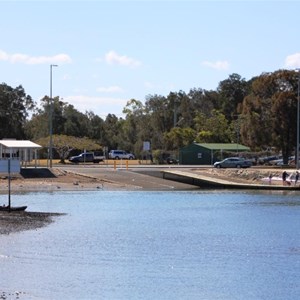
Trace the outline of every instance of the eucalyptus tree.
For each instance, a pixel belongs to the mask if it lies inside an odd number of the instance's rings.
[[[52,134],[63,134],[73,136],[81,137],[88,136],[89,128],[89,120],[88,116],[80,112],[72,105],[68,103],[63,101],[57,96],[52,99],[52,104],[50,103],[50,99],[47,95],[40,100],[41,104],[39,109],[33,114],[31,119],[26,126],[26,131],[28,135],[34,139],[44,137],[49,135],[50,131],[50,115],[52,118]],[[50,114],[50,107],[52,110],[52,114]]]
[[[26,95],[24,88],[20,85],[15,88],[13,88],[4,83],[3,82],[0,86],[0,138],[11,138],[22,139],[26,137],[25,129],[25,125],[29,115],[29,112],[35,108],[35,103],[29,95]]]
[[[110,149],[118,149],[119,147],[120,142],[122,139],[122,128],[121,119],[119,119],[116,115],[112,114],[108,114],[105,119],[104,121],[103,128],[103,133],[102,138],[104,146],[105,145]]]
[[[166,146],[167,150],[177,150],[182,147],[186,146],[194,141],[196,135],[195,130],[189,127],[185,127],[183,128],[179,127],[175,127],[170,130],[170,131],[165,133],[164,136]]]
[[[90,121],[88,115],[83,113],[79,111],[72,105],[67,103],[62,102],[58,103],[62,105],[56,107],[60,107],[61,113],[60,117],[62,124],[61,130],[57,133],[73,136],[80,137],[89,137]],[[55,120],[59,117],[59,113],[56,114],[56,110],[54,113],[54,120]]]
[[[188,119],[192,118],[193,119],[188,122],[190,122],[190,126],[193,127],[194,125],[194,118],[196,117],[197,113],[201,113],[207,116],[210,116],[213,109],[218,109],[220,108],[219,101],[219,95],[217,92],[204,90],[200,88],[196,89],[197,88],[192,88],[187,95],[190,100],[189,101],[188,105],[185,105],[182,110],[183,117]],[[186,116],[189,114],[189,117]]]
[[[242,135],[249,144],[264,147],[269,147],[274,146],[281,150],[285,164],[288,160],[288,157],[296,146],[297,112],[297,101],[298,75],[295,71],[279,70],[275,72],[262,74],[254,80],[252,86],[252,92],[244,101],[242,107],[242,116],[245,120],[242,129]]]
[[[88,132],[86,136],[97,141],[98,141],[98,143],[104,146],[106,146],[104,143],[103,137],[104,133],[104,120],[93,112],[91,111],[87,112],[85,114],[86,118],[87,116],[88,124]]]
[[[240,111],[240,107],[246,95],[248,95],[250,91],[250,83],[248,82],[238,74],[235,73],[228,76],[230,77],[220,82],[218,86],[217,91],[219,93],[221,105],[221,109],[229,121],[234,120]]]
[[[151,142],[153,149],[164,149],[164,140],[163,133],[167,131],[172,128],[173,120],[170,116],[174,117],[171,108],[170,110],[170,105],[166,97],[159,95],[147,95],[145,103],[145,113],[148,117],[148,124],[147,122],[148,128],[149,138]]]
[[[196,135],[194,139],[196,142],[219,143],[228,143],[232,142],[232,132],[228,121],[223,113],[217,110],[213,110],[210,117],[208,117],[203,113],[199,112],[195,118],[195,125]]]
[[[151,130],[149,130],[149,116],[146,115],[145,111],[145,107],[141,101],[134,99],[130,99],[127,103],[122,112],[126,115],[124,122],[122,123],[124,138],[124,145],[125,149],[129,150],[135,153],[140,153],[143,149],[143,141],[150,141],[150,136]]]

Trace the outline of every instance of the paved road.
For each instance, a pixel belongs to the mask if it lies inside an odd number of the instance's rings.
[[[163,180],[161,170],[166,169],[166,167],[156,167],[158,166],[150,167],[148,166],[130,167],[126,170],[126,166],[114,169],[114,168],[110,166],[88,165],[68,165],[59,167],[67,171],[85,175],[110,181],[126,185],[128,185],[130,189],[137,190],[184,190],[199,189],[198,187],[192,185],[170,180],[164,179]]]

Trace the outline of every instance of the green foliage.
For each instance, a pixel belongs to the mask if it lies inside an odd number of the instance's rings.
[[[165,139],[165,142],[167,146],[167,149],[172,150],[178,149],[187,145],[193,142],[195,136],[195,132],[196,131],[191,128],[185,128],[173,127],[169,132],[164,135]]]
[[[73,106],[63,101],[58,97],[53,97],[51,106],[50,98],[46,96],[40,100],[39,110],[30,97],[26,95],[22,86],[13,89],[5,84],[0,84],[0,138],[25,138],[40,141],[45,140],[44,146],[48,145],[50,110],[52,106],[53,135],[58,138],[55,147],[61,158],[65,159],[72,149],[98,149],[93,145],[83,143],[85,137],[108,149],[123,149],[134,153],[137,157],[142,154],[143,142],[150,141],[153,154],[157,149],[162,153],[168,153],[193,142],[231,143],[236,142],[249,146],[256,151],[273,147],[281,151],[285,159],[294,151],[296,145],[297,103],[298,75],[295,71],[279,70],[275,72],[262,74],[247,81],[238,74],[232,74],[226,79],[220,82],[216,91],[209,91],[198,88],[192,88],[187,94],[183,91],[176,92],[172,91],[166,96],[158,95],[146,95],[145,103],[137,99],[130,99],[124,108],[125,118],[119,118],[112,114],[103,119],[91,112],[81,113]],[[31,109],[34,112],[29,120],[28,113]],[[82,140],[79,145],[77,139]]]
[[[280,70],[273,73],[263,74],[255,79],[252,84],[252,92],[244,100],[242,107],[242,115],[244,122],[241,130],[243,139],[247,141],[248,144],[257,149],[258,147],[265,148],[272,146],[277,147],[282,153],[284,161],[287,163],[288,157],[292,152],[296,145],[297,109],[297,96],[298,78],[294,71]]]
[[[34,102],[30,96],[26,95],[25,91],[21,85],[15,88],[13,88],[4,83],[0,84],[0,139],[7,138],[12,138],[21,139],[25,138],[25,128],[26,120],[29,111],[33,110],[34,106]]]
[[[80,138],[72,136],[62,135],[53,135],[52,138],[53,144],[53,148],[58,154],[60,158],[61,163],[64,163],[65,160],[69,155],[72,150],[76,149],[84,151],[98,150],[102,148],[99,144],[95,143],[93,140],[83,137],[85,138]],[[46,148],[49,146],[50,137],[45,137],[37,140],[36,143],[37,143]]]
[[[198,133],[195,139],[196,142],[201,143],[205,142],[208,143],[226,143],[231,142],[232,131],[229,126],[229,123],[224,114],[216,110],[212,110],[210,117],[205,116],[203,113],[199,112],[195,118],[195,126]]]

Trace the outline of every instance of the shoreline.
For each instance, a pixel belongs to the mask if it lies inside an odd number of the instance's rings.
[[[131,191],[178,190],[195,189],[196,187],[170,181],[166,181],[161,178],[153,177],[129,171],[123,172],[124,171],[101,170],[101,173],[98,169],[96,175],[92,175],[70,171],[61,168],[53,168],[51,171],[43,169],[35,170],[33,176],[26,174],[22,176],[18,174],[11,175],[11,195],[26,193],[70,192],[91,191]],[[6,235],[29,230],[37,230],[54,222],[57,217],[66,215],[61,213],[35,212],[31,212],[28,207],[25,212],[14,212],[0,211],[0,235]],[[7,205],[8,183],[8,179],[5,175],[0,178],[0,197],[2,201],[0,205]]]
[[[172,191],[201,190],[199,186],[166,179],[160,176],[160,171],[153,171],[153,175],[150,171],[119,170],[88,168],[80,170],[80,172],[68,170],[61,168],[53,168],[50,173],[47,168],[46,177],[44,169],[36,170],[34,176],[12,176],[11,183],[11,195],[25,193],[69,192],[84,191]],[[24,212],[10,212],[0,211],[0,235],[10,234],[27,230],[36,230],[54,222],[56,217],[66,215],[61,213],[31,212],[30,208]],[[253,168],[249,169],[228,169],[198,168],[188,168],[189,172],[196,174],[205,174],[213,179],[220,178],[225,178],[233,182],[265,184],[262,179],[268,177],[270,173],[279,178],[283,170],[257,169]],[[8,179],[2,176],[0,179],[0,196],[8,195]],[[282,185],[282,181],[278,180],[273,182],[274,186]],[[0,203],[0,205],[7,205],[7,203]],[[290,174],[295,170],[289,170]],[[4,202],[8,200],[3,198]]]

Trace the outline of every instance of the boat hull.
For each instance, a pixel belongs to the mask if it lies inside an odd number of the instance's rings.
[[[10,206],[12,207],[6,206],[0,206],[0,211],[25,211],[27,207],[28,206],[16,206],[18,207]]]

